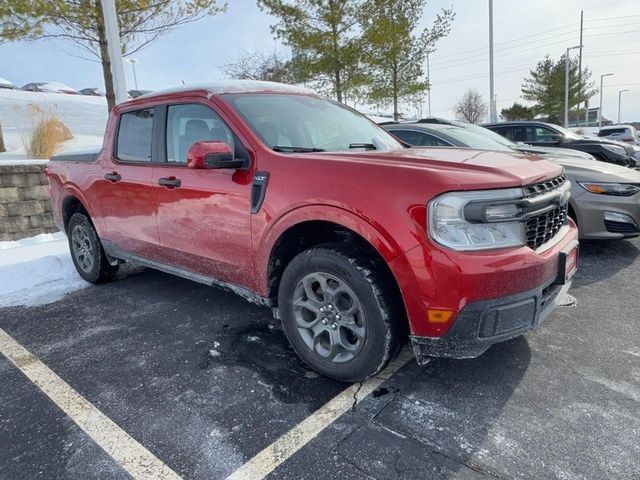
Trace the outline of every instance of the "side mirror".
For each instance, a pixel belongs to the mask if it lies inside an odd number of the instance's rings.
[[[555,134],[551,136],[551,141],[554,143],[558,144],[562,143],[565,139],[564,135],[559,134]]]
[[[244,159],[235,159],[230,147],[226,143],[218,141],[201,141],[194,144],[190,147],[187,153],[187,167],[195,169],[246,169],[248,165]]]

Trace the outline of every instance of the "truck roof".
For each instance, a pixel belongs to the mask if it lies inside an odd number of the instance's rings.
[[[223,80],[206,83],[176,87],[160,91],[156,91],[137,97],[147,99],[154,97],[179,93],[198,92],[206,91],[211,95],[251,93],[287,93],[296,94],[317,95],[317,93],[311,89],[305,87],[274,82],[250,80]]]

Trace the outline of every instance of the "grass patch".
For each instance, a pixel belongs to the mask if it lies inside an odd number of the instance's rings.
[[[54,155],[59,148],[61,143],[65,141],[74,138],[70,131],[59,118],[57,118],[53,112],[46,110],[36,105],[31,104],[27,106],[28,111],[27,115],[28,123],[27,128],[22,136],[22,140],[26,153],[29,158],[47,159]]]

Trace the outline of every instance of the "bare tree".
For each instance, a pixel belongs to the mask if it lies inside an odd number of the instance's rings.
[[[486,115],[488,111],[488,106],[478,91],[474,89],[469,89],[464,94],[462,98],[458,100],[454,107],[454,112],[459,119],[474,124],[479,123]]]
[[[292,63],[282,58],[278,52],[268,53],[261,51],[249,52],[251,51],[242,50],[236,59],[227,63],[222,66],[222,70],[227,77],[234,79],[257,80],[270,81],[284,83],[295,83],[294,69]]]

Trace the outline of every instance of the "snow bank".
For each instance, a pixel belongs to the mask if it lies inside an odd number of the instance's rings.
[[[17,241],[0,241],[0,307],[17,306],[35,306],[55,302],[70,292],[90,285],[79,277],[73,265],[69,252],[67,240],[63,233],[59,232],[54,234],[43,234]]]
[[[107,111],[106,99],[102,97],[32,92],[0,89],[0,118],[7,152],[0,154],[0,162],[9,161],[32,161],[26,157],[21,138],[30,127],[29,114],[29,106],[34,105],[57,116],[70,130],[74,138],[63,143],[59,153],[102,144],[108,116]]]

